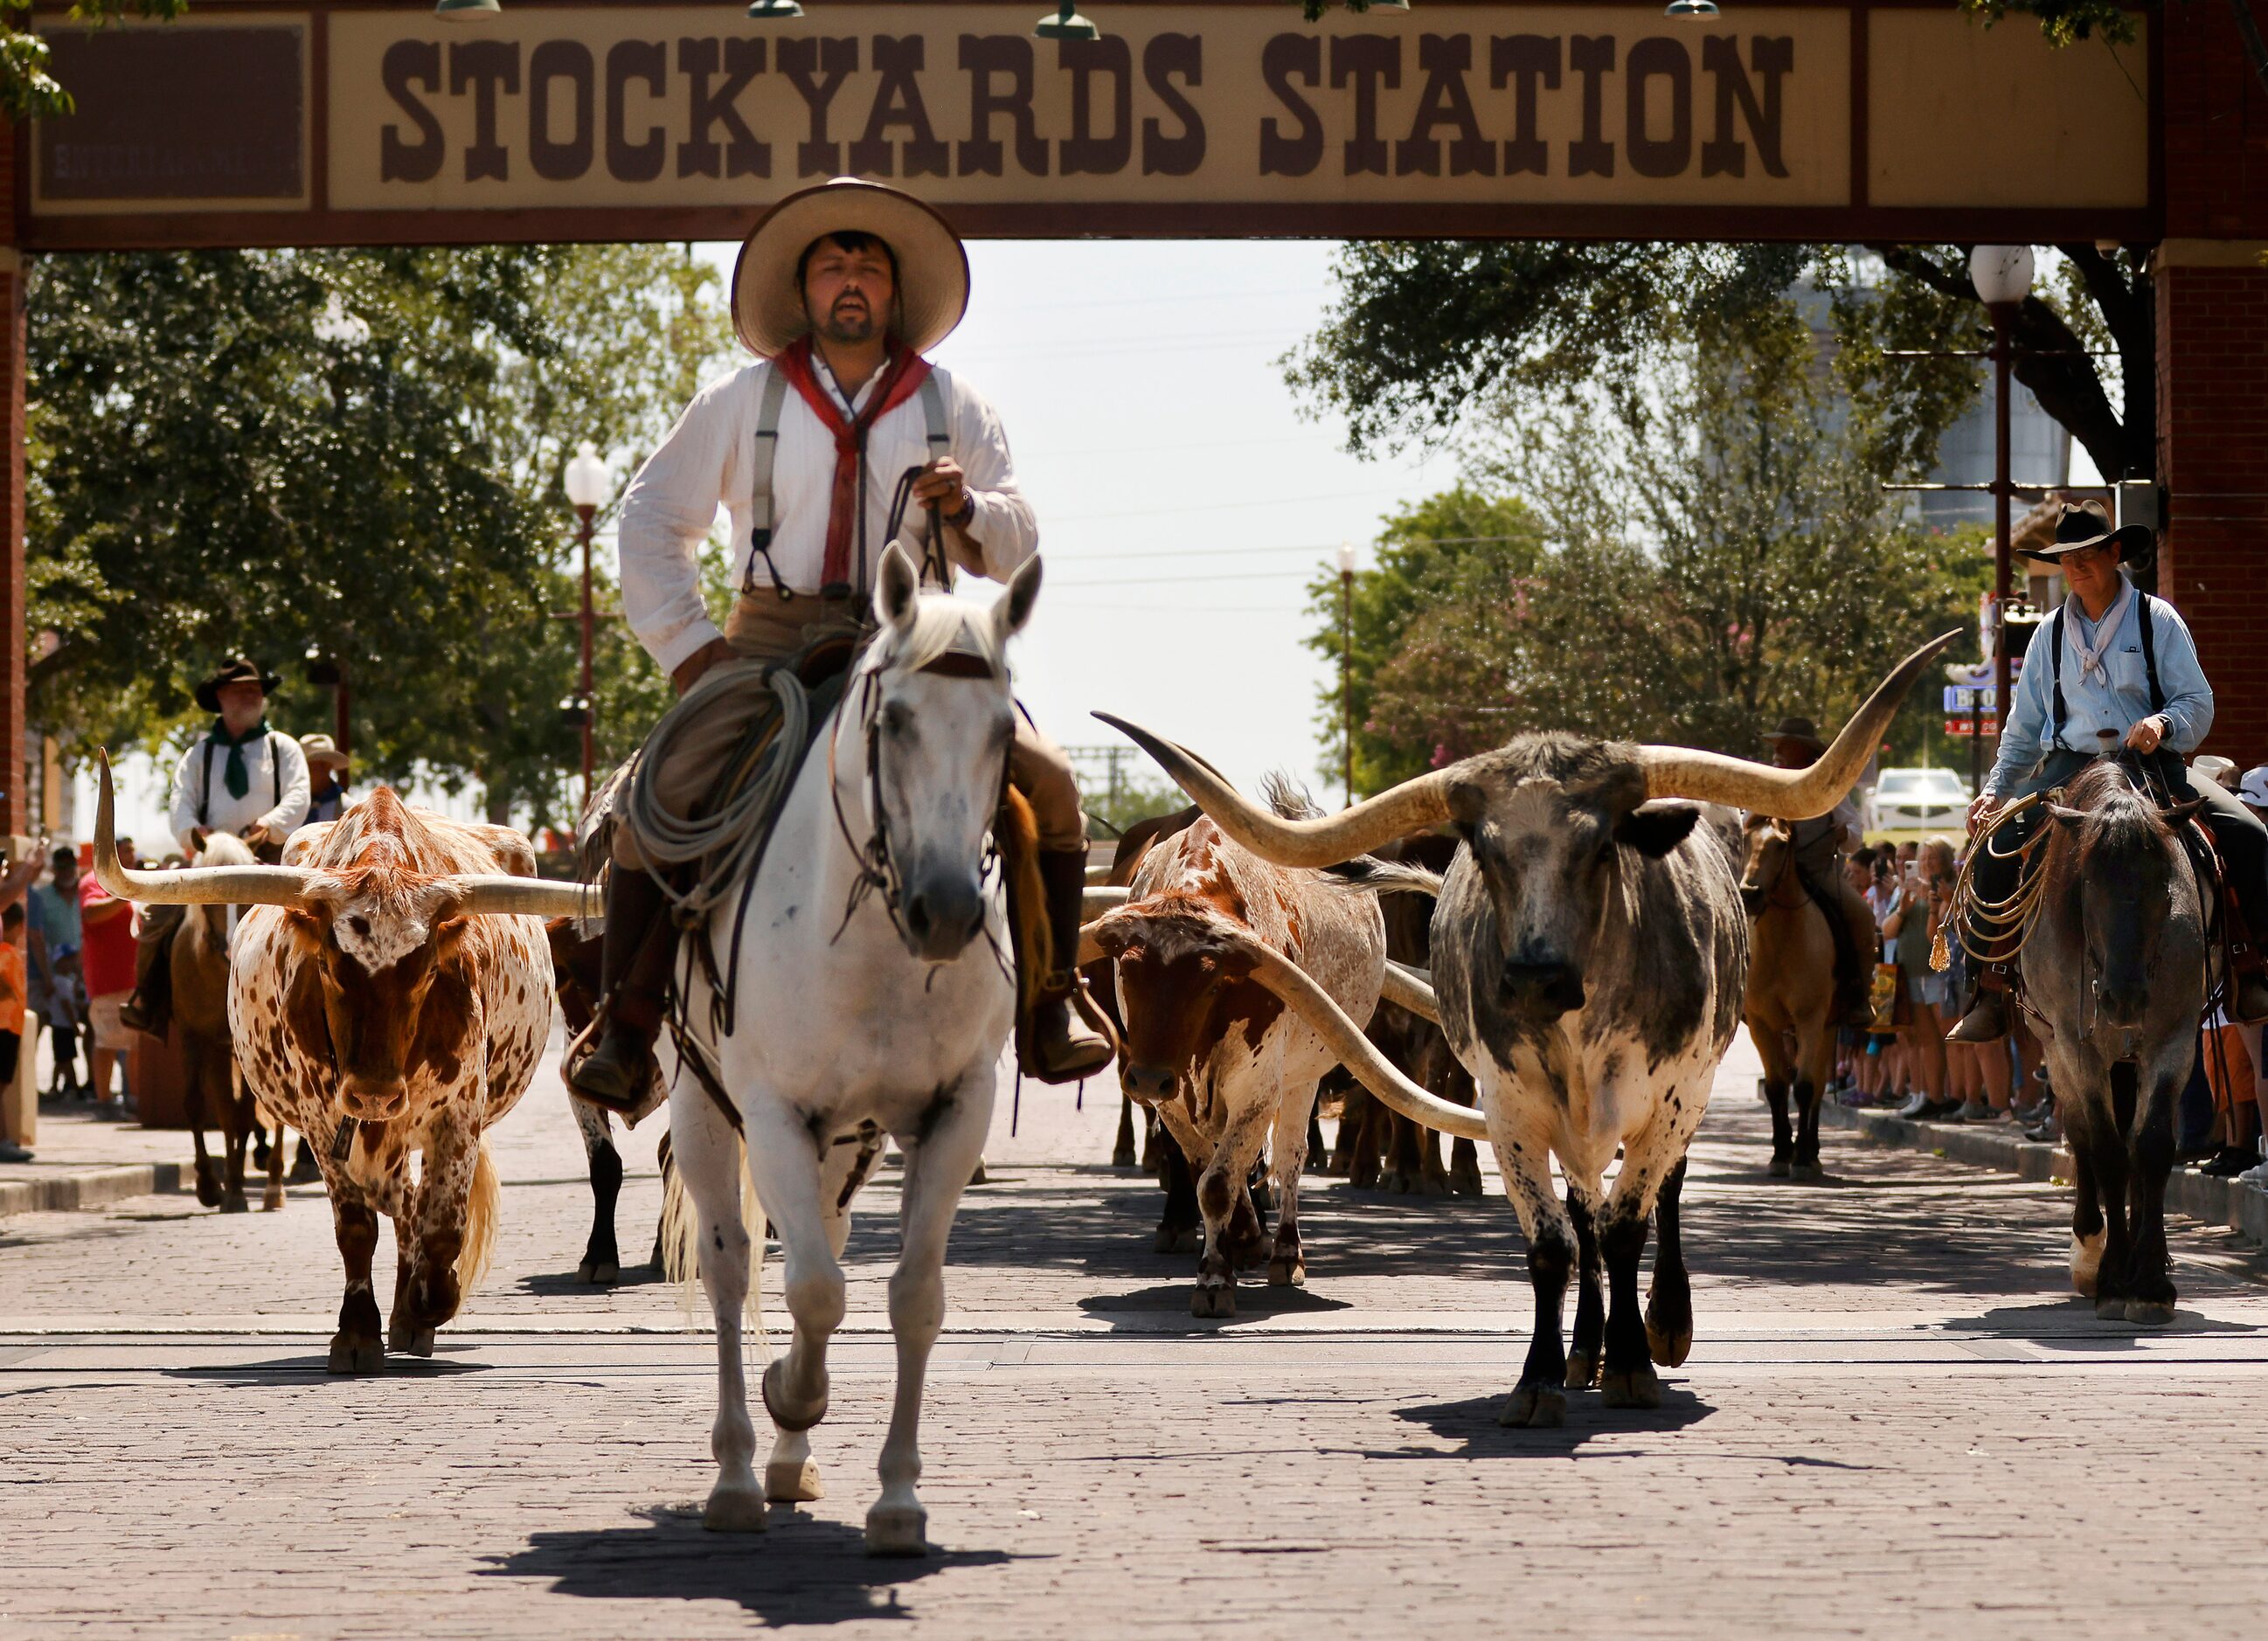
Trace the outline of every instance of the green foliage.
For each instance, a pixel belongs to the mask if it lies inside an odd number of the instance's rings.
[[[1661,357],[1643,392],[1591,392],[1505,433],[1476,471],[1496,494],[1528,497],[1543,546],[1532,568],[1492,595],[1469,585],[1418,599],[1389,651],[1373,668],[1366,732],[1393,747],[1397,771],[1441,763],[1498,743],[1517,729],[1550,728],[1760,754],[1764,730],[1788,711],[1837,723],[1896,662],[1926,637],[1971,621],[1983,570],[1974,541],[1926,534],[1899,524],[1847,426],[1828,415],[1811,336],[1790,309],[1778,323],[1750,326],[1737,338],[1692,338]],[[1917,739],[1934,698],[1915,702],[1893,743]]]
[[[1129,780],[1112,789],[1082,792],[1081,804],[1088,815],[1105,823],[1112,834],[1122,833],[1140,820],[1176,812],[1187,806],[1189,798],[1170,784],[1153,784]]]
[[[70,92],[49,73],[50,50],[44,40],[29,30],[32,7],[28,0],[0,0],[0,114],[11,121],[69,114],[76,107]],[[186,12],[188,0],[73,0],[61,19],[82,26],[101,27],[131,15],[155,20],[170,20]]]
[[[579,742],[557,710],[577,684],[577,624],[580,564],[559,475],[566,453],[585,437],[616,453],[618,482],[661,434],[723,347],[724,324],[703,285],[713,276],[666,247],[532,247],[132,255],[45,259],[33,265],[29,302],[29,626],[55,634],[54,649],[33,666],[33,712],[80,754],[96,743],[156,745],[197,725],[188,689],[221,652],[241,647],[285,674],[278,726],[328,726],[321,693],[299,681],[298,658],[317,650],[345,660],[352,690],[357,777],[482,784],[491,807],[529,806],[540,821],[567,813]],[[602,760],[626,754],[659,710],[668,688],[619,621],[605,621],[594,645]],[[615,601],[603,574],[595,585],[602,611]]]
[[[2114,44],[2130,44],[2138,37],[2133,15],[2119,0],[1960,0],[1963,12],[1984,18],[1988,26],[2001,21],[2011,9],[2036,17],[2042,33],[2051,43],[2060,48],[2096,36]]]
[[[1386,519],[1378,539],[1377,566],[1354,578],[1343,637],[1341,579],[1334,571],[1322,571],[1308,587],[1308,611],[1316,622],[1305,643],[1331,666],[1330,681],[1319,691],[1316,719],[1327,751],[1322,770],[1328,784],[1336,784],[1345,753],[1337,663],[1347,650],[1354,734],[1354,784],[1358,794],[1381,791],[1427,768],[1429,748],[1412,740],[1408,722],[1374,723],[1376,673],[1403,645],[1413,622],[1432,608],[1497,608],[1516,595],[1518,581],[1533,571],[1543,551],[1543,528],[1531,510],[1514,498],[1490,496],[1462,483]]]

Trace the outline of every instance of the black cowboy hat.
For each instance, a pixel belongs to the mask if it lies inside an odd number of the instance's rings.
[[[219,711],[218,691],[223,686],[239,683],[257,683],[263,695],[272,694],[283,682],[280,675],[269,673],[241,654],[226,658],[210,676],[195,687],[195,698],[201,710],[215,712]]]
[[[2024,556],[2052,564],[2072,552],[2108,543],[2116,547],[2122,560],[2146,556],[2153,544],[2153,532],[2146,526],[2132,525],[2114,529],[2108,511],[2099,501],[2064,504],[2057,519],[2054,541],[2048,546],[2021,548]]]
[[[1808,717],[1793,716],[1782,719],[1777,727],[1765,737],[1768,742],[1793,741],[1808,747],[1815,757],[1823,754],[1827,749],[1826,744],[1819,736],[1814,722]]]

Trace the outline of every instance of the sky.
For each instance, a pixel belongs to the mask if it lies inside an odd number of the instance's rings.
[[[1331,674],[1301,644],[1305,583],[1351,541],[1365,563],[1382,516],[1454,482],[1455,462],[1446,455],[1362,460],[1346,453],[1342,423],[1304,420],[1277,361],[1322,319],[1336,244],[1313,241],[974,241],[968,317],[933,357],[990,399],[1005,425],[1020,482],[1037,511],[1047,575],[1036,612],[1014,651],[1019,692],[1042,729],[1067,747],[1125,742],[1087,714],[1106,709],[1194,747],[1248,788],[1278,767],[1308,781],[1328,807],[1343,796],[1319,776],[1315,695]],[[164,773],[139,758],[122,765],[121,830],[147,843],[166,835]],[[92,835],[93,779],[79,777],[78,830]],[[477,798],[425,793],[435,807],[470,815]],[[698,252],[728,272],[737,245],[698,247]],[[964,580],[968,594],[990,600],[996,585]],[[295,734],[331,726],[277,723]],[[1142,779],[1163,784],[1144,759]]]

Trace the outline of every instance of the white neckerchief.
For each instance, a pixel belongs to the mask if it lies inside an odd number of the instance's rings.
[[[2095,629],[2095,637],[2091,643],[2080,637],[2080,624],[2086,620],[2084,607],[2073,593],[2068,601],[2071,613],[2076,618],[2069,623],[2068,641],[2080,666],[2080,682],[2099,673],[2106,687],[2110,683],[2105,662],[2127,604],[2133,595],[2132,585],[2121,575],[2121,592]]]

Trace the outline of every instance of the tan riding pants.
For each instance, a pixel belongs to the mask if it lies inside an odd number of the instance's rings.
[[[801,650],[814,626],[850,619],[850,603],[803,595],[785,600],[770,592],[739,599],[725,633],[736,659],[713,667],[696,683],[688,699],[708,704],[691,712],[669,756],[657,770],[657,795],[674,813],[688,814],[705,796],[718,768],[736,746],[770,694],[748,687],[763,668]],[[1085,818],[1068,758],[1020,709],[1015,717],[1009,777],[1032,805],[1043,850],[1080,850],[1086,846]],[[644,865],[630,826],[615,830],[614,859],[629,868]]]

